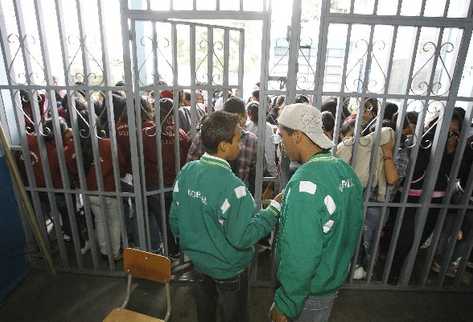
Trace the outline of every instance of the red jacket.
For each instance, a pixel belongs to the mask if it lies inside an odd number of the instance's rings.
[[[104,191],[110,192],[115,191],[114,175],[113,168],[112,156],[111,141],[110,139],[100,139],[98,141],[100,161],[103,181]],[[95,168],[95,164],[92,164],[89,169],[87,175],[87,186],[88,190],[97,191],[98,187]]]
[[[142,135],[143,139],[143,143],[146,183],[147,187],[153,186],[155,189],[159,183],[158,161],[155,123],[151,121],[146,121],[143,125]],[[174,152],[175,132],[174,124],[168,124],[163,124],[163,129],[161,137],[162,149],[161,157],[163,162],[164,187],[172,187],[177,176],[176,169],[176,160]],[[181,168],[186,162],[186,157],[190,144],[190,140],[186,133],[183,130],[179,129],[180,161]]]
[[[36,135],[27,135],[28,144],[31,155],[31,159],[37,187],[46,187],[46,182],[42,167],[42,163],[39,149],[38,140]],[[50,142],[45,142],[47,153],[49,170],[54,188],[57,189],[62,189],[63,187],[58,156],[56,146],[54,141]],[[71,141],[69,142],[64,142],[64,155],[66,164],[70,163],[73,157],[74,149]]]
[[[131,166],[131,157],[129,135],[129,130],[127,122],[120,121],[116,123],[116,131],[117,149],[119,157],[121,161],[120,166],[120,173],[122,177],[127,173],[132,173]]]

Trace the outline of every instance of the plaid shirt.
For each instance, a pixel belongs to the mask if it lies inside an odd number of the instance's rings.
[[[247,186],[250,181],[250,175],[254,172],[256,164],[257,148],[257,138],[253,133],[242,130],[242,134],[240,144],[240,152],[237,158],[233,161],[229,161],[233,171]],[[205,151],[201,139],[200,132],[198,132],[193,139],[187,155],[187,161],[199,160]]]

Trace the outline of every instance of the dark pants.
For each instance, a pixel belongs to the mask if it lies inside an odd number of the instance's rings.
[[[217,309],[220,309],[220,322],[248,322],[248,272],[245,271],[234,278],[223,280],[214,279],[204,274],[200,274],[199,281],[193,286],[193,294],[197,307],[198,322],[215,322],[217,315]]]
[[[392,264],[391,273],[392,281],[396,281],[400,276],[405,260],[408,256],[412,248],[414,240],[417,220],[417,212],[419,208],[406,208],[401,226],[397,245]],[[428,213],[421,240],[421,245],[427,240],[434,229],[438,218],[439,208],[431,208]],[[409,197],[407,201],[409,203],[419,203],[419,198],[415,197]],[[433,204],[441,202],[441,198],[432,199]],[[392,208],[395,216],[397,215],[398,208]]]

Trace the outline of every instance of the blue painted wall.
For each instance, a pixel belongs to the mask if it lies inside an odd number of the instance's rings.
[[[16,202],[14,193],[12,189],[12,184],[9,172],[5,160],[0,150],[0,302],[2,302],[8,293],[12,291],[24,277],[26,273],[26,262],[24,253],[25,245],[24,233]]]

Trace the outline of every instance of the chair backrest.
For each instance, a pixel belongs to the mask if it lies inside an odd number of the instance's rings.
[[[171,262],[167,257],[133,248],[126,248],[123,253],[124,265],[124,271],[132,275],[133,277],[145,279],[162,283],[166,283],[170,281],[171,277]]]

